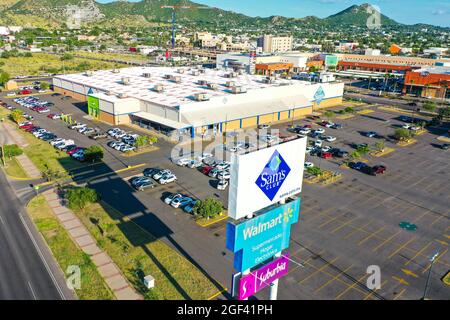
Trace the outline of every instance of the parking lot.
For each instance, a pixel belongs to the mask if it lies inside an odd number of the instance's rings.
[[[344,126],[338,130],[325,128],[327,135],[335,136],[337,141],[326,144],[352,152],[354,144],[366,143],[371,147],[377,139],[365,137],[362,132],[373,131],[387,139],[386,146],[396,149],[392,153],[380,158],[364,156],[370,165],[384,165],[387,169],[385,174],[374,177],[355,170],[341,167],[343,160],[339,158],[323,159],[316,156],[307,156],[307,160],[322,168],[343,173],[342,180],[327,186],[304,183],[300,222],[293,226],[290,253],[292,261],[289,274],[280,281],[279,299],[421,299],[430,264],[428,260],[436,252],[440,253],[433,267],[429,297],[445,299],[450,296],[450,290],[440,280],[450,268],[448,245],[450,238],[449,210],[450,206],[450,177],[449,168],[450,153],[437,147],[436,135],[428,133],[416,137],[418,143],[405,147],[397,146],[389,136],[402,124],[397,113],[374,109],[374,112],[345,120],[332,119]],[[97,143],[105,147],[104,171],[83,167],[78,173],[81,181],[87,181],[99,191],[103,200],[157,237],[163,239],[223,286],[229,288],[232,271],[232,254],[225,250],[225,221],[206,228],[196,225],[192,216],[165,204],[163,200],[169,193],[181,193],[197,199],[215,197],[227,203],[227,191],[216,190],[217,180],[204,175],[200,170],[178,166],[169,159],[174,145],[162,139],[157,143],[158,150],[128,158],[106,146],[108,140],[94,141],[71,130],[60,120],[52,120],[43,115],[33,113],[36,123],[54,132],[60,137],[71,137],[77,144],[88,146]],[[172,170],[178,178],[177,182],[140,192],[133,189],[127,180],[142,173],[143,168],[156,168]],[[44,97],[55,103],[55,113],[72,114],[73,119],[107,131],[112,126],[87,119],[82,105],[73,100],[62,100],[58,97]],[[367,268],[372,264],[381,268],[381,289],[373,291],[366,288]],[[280,135],[293,135],[287,130],[291,122],[272,127],[280,130]],[[417,231],[408,231],[398,226],[402,222],[417,224]],[[321,127],[312,121],[300,120],[294,124],[310,124],[314,128]],[[125,168],[139,164],[143,167],[120,172]],[[258,297],[268,298],[267,288]],[[135,131],[121,125],[126,131]]]

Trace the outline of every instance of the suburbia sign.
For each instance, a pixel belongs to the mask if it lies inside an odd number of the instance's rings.
[[[276,280],[280,278],[288,273],[289,257],[289,253],[281,257],[276,259],[263,267],[244,276],[240,279],[239,286],[239,300],[243,300],[255,294],[263,289],[268,286]]]

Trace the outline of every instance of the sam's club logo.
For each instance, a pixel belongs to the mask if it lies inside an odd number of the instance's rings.
[[[278,151],[275,151],[259,176],[255,183],[256,183],[266,196],[272,201],[284,182],[286,178],[291,170],[287,164]]]

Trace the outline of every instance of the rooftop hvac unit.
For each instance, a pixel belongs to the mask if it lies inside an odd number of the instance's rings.
[[[114,69],[113,68],[112,73],[120,73],[120,70],[118,69]]]
[[[162,77],[165,79],[170,79],[171,75],[167,74]]]
[[[116,96],[121,99],[126,98],[127,98],[127,94],[123,93],[120,93]]]
[[[234,72],[231,72],[224,75],[226,78],[234,78],[238,75]]]
[[[114,95],[114,92],[110,91],[109,91],[105,93],[107,94],[106,95],[110,96]]]
[[[170,79],[172,82],[179,83],[181,82],[181,77],[179,76],[171,76]]]
[[[230,88],[235,86],[235,82],[233,81],[227,81],[226,84],[227,87],[231,87]]]
[[[194,70],[190,73],[194,76],[198,76],[199,75],[199,71],[198,70]]]
[[[198,71],[199,73],[204,74],[206,73],[206,70],[202,68],[199,68]]]
[[[143,73],[143,77],[146,78],[151,78],[151,73]]]
[[[266,77],[262,79],[262,82],[267,84],[271,84],[275,82],[275,79],[271,77]]]
[[[209,100],[209,98],[207,94],[203,93],[197,93],[194,95],[194,99],[197,101],[205,101]]]
[[[209,89],[213,90],[217,90],[218,89],[218,85],[214,83],[210,83],[207,85]]]
[[[201,79],[203,80],[198,80],[197,84],[198,83],[200,85],[204,86],[208,85],[208,81],[206,80],[205,80]]]
[[[93,72],[91,71],[86,71],[84,75],[89,77],[93,76]]]
[[[239,86],[236,86],[232,87],[232,93],[235,94],[239,94],[247,92],[246,88]]]
[[[164,90],[164,86],[162,85],[156,85],[153,87],[153,91],[158,92],[163,92]]]
[[[123,79],[122,77],[122,84],[125,85],[129,85],[131,81],[132,80],[128,77],[124,77]]]
[[[185,72],[185,70],[183,69],[178,69],[178,73],[180,74],[184,74]]]

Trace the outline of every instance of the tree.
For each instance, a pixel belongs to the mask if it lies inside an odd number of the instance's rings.
[[[85,156],[86,161],[92,162],[93,163],[102,160],[104,156],[104,152],[103,148],[97,145],[92,145],[86,149],[84,154]]]
[[[383,152],[385,149],[385,144],[384,140],[381,140],[379,141],[374,144],[374,149],[379,152]]]
[[[223,210],[223,205],[220,201],[213,198],[206,198],[205,200],[197,202],[197,203],[194,208],[194,213],[208,220],[220,214],[222,214]]]
[[[136,137],[135,144],[136,148],[139,149],[142,147],[146,146],[150,144],[150,140],[149,136],[144,135],[140,135],[137,139]]]
[[[0,70],[0,85],[3,86],[10,80],[10,76],[9,73],[6,72],[2,70],[1,72]]]
[[[412,138],[412,134],[411,133],[408,129],[400,128],[398,129],[396,129],[394,135],[397,140],[402,141],[406,141]]]
[[[426,101],[423,106],[424,109],[431,112],[434,112],[436,108],[436,103],[432,101]]]
[[[40,84],[40,88],[43,90],[48,90],[50,88],[50,84],[47,82],[41,82]]]
[[[353,151],[350,155],[351,158],[353,159],[357,159],[361,157],[361,154],[357,151]]]
[[[335,115],[335,113],[331,111],[327,110],[329,111],[325,111],[323,114],[325,117],[329,119],[334,117]]]
[[[11,112],[11,118],[14,122],[19,123],[24,119],[23,115],[23,111],[19,109],[16,109]]]
[[[62,61],[66,61],[73,60],[74,58],[74,56],[68,53],[65,53],[65,54],[61,56],[60,60]]]
[[[355,111],[353,107],[346,107],[344,110],[345,113],[355,113]]]
[[[85,187],[74,187],[68,189],[65,194],[65,198],[67,199],[69,208],[74,209],[84,209],[88,204],[97,202],[99,199],[98,193],[93,189]]]

